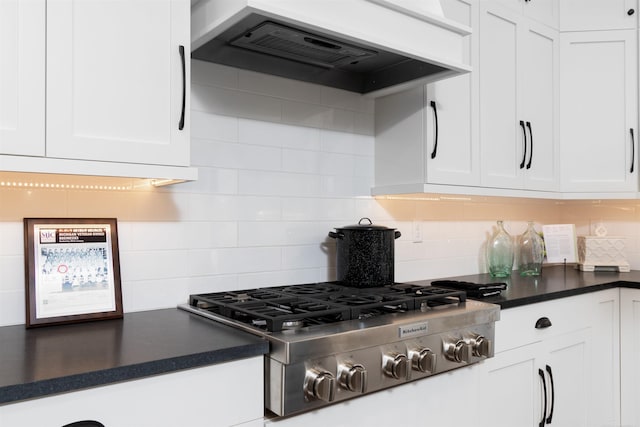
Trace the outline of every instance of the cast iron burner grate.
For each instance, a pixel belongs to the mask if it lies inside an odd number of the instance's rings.
[[[347,287],[333,282],[319,283],[191,295],[189,304],[226,318],[244,323],[269,332],[333,323],[338,321],[369,318],[390,313],[399,313],[419,310],[423,311],[463,304],[467,299],[464,291],[408,284],[395,284],[390,286],[370,288],[357,288]]]

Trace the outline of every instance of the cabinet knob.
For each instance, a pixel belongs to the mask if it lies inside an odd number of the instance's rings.
[[[629,9],[627,12],[628,15],[631,16],[635,13],[635,11],[632,7],[632,9]]]

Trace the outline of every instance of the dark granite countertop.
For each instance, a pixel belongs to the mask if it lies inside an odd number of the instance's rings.
[[[166,309],[125,314],[124,319],[27,329],[22,325],[0,327],[0,404],[122,381],[142,378],[147,376],[231,361],[268,353],[268,342],[260,338],[177,309]],[[616,287],[640,288],[640,271],[625,273],[596,273],[582,272],[570,266],[545,266],[540,277],[520,277],[516,271],[507,279],[497,279],[484,274],[450,277],[445,279],[468,281],[478,283],[506,282],[508,287],[501,295],[481,300],[498,304],[504,309]],[[431,280],[413,282],[427,285]]]
[[[504,309],[601,290],[618,287],[627,287],[640,289],[640,271],[633,271],[625,273],[607,272],[585,272],[575,269],[572,264],[566,267],[558,265],[544,267],[540,276],[532,277],[521,277],[515,270],[509,278],[493,278],[488,274],[481,274],[451,277],[445,279],[473,282],[481,284],[500,282],[507,283],[507,289],[502,291],[500,296],[482,298],[482,301],[498,304]],[[413,282],[415,283],[432,283],[429,281]]]
[[[110,320],[28,329],[23,325],[0,327],[0,404],[122,381],[142,378],[147,376],[231,361],[266,354],[269,347],[268,342],[260,338],[177,309],[158,310],[125,314],[123,319]]]

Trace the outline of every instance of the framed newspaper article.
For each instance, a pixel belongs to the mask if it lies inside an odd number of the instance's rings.
[[[123,314],[116,219],[96,219],[24,218],[24,241],[26,288],[26,328],[32,327],[95,320],[121,318]]]

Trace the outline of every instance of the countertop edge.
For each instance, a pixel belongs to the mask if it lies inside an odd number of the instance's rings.
[[[616,281],[607,283],[597,284],[554,292],[551,292],[543,294],[511,300],[499,301],[493,302],[488,299],[484,299],[485,302],[491,302],[500,305],[501,309],[507,309],[543,302],[574,296],[610,289],[619,288],[627,288],[640,289],[640,283],[628,281]]]
[[[0,387],[0,406],[6,404],[68,392],[79,391],[88,388],[147,378],[156,375],[178,372],[182,370],[191,369],[239,360],[246,358],[264,355],[268,350],[268,342],[263,342],[176,357],[102,370],[37,381],[28,383]]]

